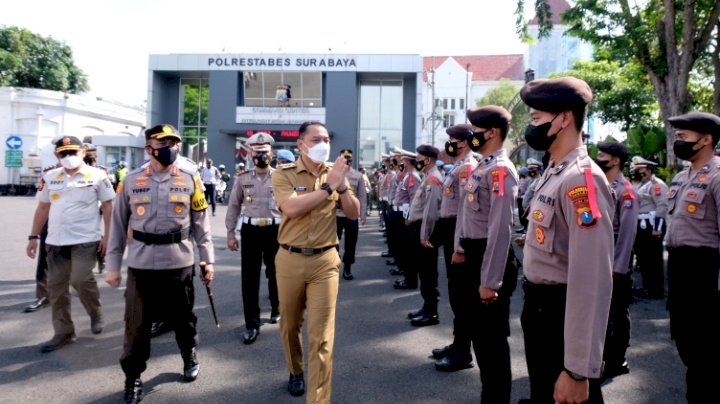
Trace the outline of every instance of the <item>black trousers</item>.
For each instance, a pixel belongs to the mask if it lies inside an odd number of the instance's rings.
[[[401,270],[405,270],[402,262],[403,258],[402,255],[405,247],[406,229],[402,212],[390,210],[388,213],[388,223],[386,227],[388,246],[389,251],[393,256],[397,265]]]
[[[216,199],[215,184],[206,184],[208,183],[204,184],[205,190],[204,192],[205,198],[212,208],[211,212],[215,214],[216,208]]]
[[[398,253],[394,256],[397,265],[404,273],[404,280],[407,285],[413,287],[417,287],[419,282],[419,273],[423,251],[420,245],[420,237],[419,235],[421,223],[418,221],[405,225],[404,220],[401,215],[399,225],[402,232],[402,237],[398,242]]]
[[[36,299],[49,298],[49,294],[47,286],[48,270],[46,246],[46,240],[48,233],[48,222],[46,222],[43,227],[40,234],[40,239],[38,253],[38,258],[35,277],[36,281]]]
[[[175,269],[155,270],[129,268],[125,296],[125,322],[124,351],[119,361],[127,379],[132,380],[139,377],[146,368],[146,363],[150,356],[150,331],[153,318],[162,318],[169,322],[175,331],[176,341],[181,352],[188,351],[197,345],[197,318],[193,311],[194,304],[193,267]]]
[[[521,324],[523,328],[526,359],[530,384],[531,397],[533,404],[554,404],[553,394],[556,381],[564,367],[564,322],[567,285],[544,285],[534,284],[524,279],[523,286],[525,300],[521,316]],[[588,403],[604,403],[599,379],[590,379],[589,396]]]
[[[241,270],[242,293],[246,329],[257,329],[261,326],[260,315],[259,295],[260,285],[260,276],[263,262],[265,264],[271,305],[271,313],[279,313],[279,305],[278,290],[276,278],[275,259],[279,246],[277,239],[279,225],[261,226],[256,226],[249,224],[243,224],[241,231]]]
[[[616,367],[622,365],[626,359],[625,355],[630,341],[631,324],[629,307],[632,301],[632,278],[630,274],[613,273],[613,288],[606,335],[603,357],[605,364],[605,368]]]
[[[510,333],[509,321],[510,299],[517,283],[517,268],[514,255],[510,249],[504,275],[503,284],[498,291],[498,297],[495,302],[488,304],[483,304],[480,298],[479,289],[481,285],[481,268],[485,251],[487,246],[487,239],[461,239],[461,245],[465,252],[465,269],[468,275],[464,280],[462,299],[462,304],[468,308],[469,314],[469,330],[482,385],[481,403],[509,403],[511,394],[511,385],[512,381],[510,351],[508,340]]]
[[[675,342],[680,358],[687,369],[686,374],[687,391],[685,396],[690,404],[698,403],[719,402],[716,383],[720,380],[720,352],[718,324],[720,317],[720,293],[718,289],[718,274],[720,266],[720,253],[717,249],[705,247],[668,247],[668,307],[670,319],[671,337]]]
[[[643,287],[650,295],[664,296],[664,279],[663,240],[665,233],[665,226],[663,225],[662,232],[662,236],[653,236],[652,233],[653,224],[648,219],[646,229],[642,229],[639,221],[634,245],[634,249],[642,278]]]
[[[338,241],[342,240],[343,232],[345,235],[344,252],[342,256],[342,262],[346,265],[350,265],[355,263],[356,247],[358,239],[359,227],[359,219],[352,220],[345,217],[337,216],[336,218],[336,222]]]
[[[430,242],[434,248],[428,248],[421,245],[420,240],[421,221],[416,221],[409,224],[406,229],[408,233],[406,238],[409,243],[407,252],[410,265],[416,274],[412,274],[413,279],[417,282],[415,276],[419,277],[421,295],[423,299],[423,310],[429,314],[437,314],[437,309],[439,300],[438,277],[438,244],[436,234],[431,235]],[[408,281],[408,272],[405,272],[406,278],[406,284]]]
[[[454,245],[456,218],[440,218],[436,223],[436,231],[438,234],[438,243],[442,244],[448,282],[448,299],[454,316],[453,323],[453,331],[454,339],[451,345],[453,354],[462,357],[466,357],[470,356],[471,341],[469,328],[471,324],[470,311],[463,298],[463,288],[472,278],[466,269],[465,263],[457,264],[452,264],[452,255],[454,251]]]

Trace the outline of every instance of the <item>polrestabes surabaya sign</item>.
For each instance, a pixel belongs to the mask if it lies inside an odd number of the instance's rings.
[[[298,69],[303,70],[308,68],[314,70],[332,70],[336,69],[347,70],[357,70],[357,64],[356,58],[352,56],[324,56],[320,57],[316,56],[304,57],[270,57],[266,56],[256,57],[211,57],[207,58],[207,68],[215,68],[228,67],[235,68],[251,68],[257,70],[260,68],[268,68],[294,70]]]
[[[318,121],[325,122],[326,109],[322,107],[314,107],[310,108],[302,107],[237,107],[236,114],[236,123],[243,124],[284,124],[299,125],[307,121]]]

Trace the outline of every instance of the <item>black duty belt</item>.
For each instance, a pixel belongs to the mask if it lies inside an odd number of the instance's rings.
[[[161,234],[144,233],[144,232],[133,230],[133,239],[144,243],[148,245],[159,245],[179,243],[189,237],[190,227],[178,231],[169,233]]]
[[[325,247],[317,248],[303,248],[290,246],[286,244],[279,245],[284,249],[289,251],[295,253],[301,254],[307,256],[311,256],[319,254],[333,248],[336,248],[336,245],[330,245]]]

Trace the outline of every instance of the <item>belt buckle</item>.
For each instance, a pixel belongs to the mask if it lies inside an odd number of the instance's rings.
[[[314,249],[312,248],[301,248],[301,253],[305,256],[310,256],[314,255]]]
[[[260,219],[256,219],[256,225],[261,226],[265,226],[269,223],[267,223],[267,219],[263,218],[258,218]]]

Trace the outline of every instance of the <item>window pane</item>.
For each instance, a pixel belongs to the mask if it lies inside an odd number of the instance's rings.
[[[403,100],[402,93],[402,83],[398,81],[399,82],[383,82],[382,87],[382,93],[381,102],[382,106],[381,121],[381,127],[384,129],[402,129],[402,123]]]
[[[202,80],[200,87],[200,100],[199,107],[200,121],[200,125],[204,126],[208,126],[208,117],[209,95],[209,85],[206,80]]]
[[[182,89],[183,101],[183,114],[182,121],[183,125],[197,125],[199,122],[199,106],[201,101],[200,98],[200,89],[197,81],[187,81],[183,80]]]
[[[455,98],[451,99],[451,104],[450,109],[454,110],[455,108],[455,99],[453,99]]]
[[[360,128],[380,128],[380,86],[373,86],[361,85],[360,92]]]

